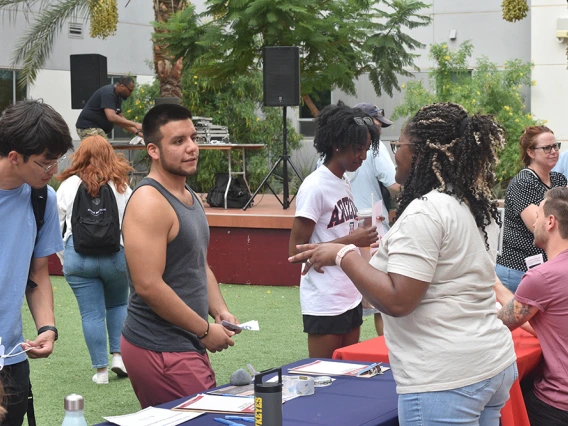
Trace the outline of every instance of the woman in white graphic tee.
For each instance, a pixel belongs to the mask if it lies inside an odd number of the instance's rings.
[[[379,238],[375,227],[357,227],[357,209],[354,203],[349,182],[343,173],[354,171],[362,165],[370,146],[374,152],[378,151],[380,132],[373,122],[371,117],[359,110],[354,110],[340,103],[326,107],[318,116],[314,144],[315,148],[324,158],[324,164],[307,177],[302,184],[296,197],[296,212],[289,243],[290,256],[298,254],[297,245],[308,243],[336,242],[343,244],[353,244],[358,247],[368,247]],[[362,320],[361,295],[351,281],[339,267],[327,268],[325,276],[305,267],[300,284],[300,297],[304,328],[308,336],[309,357],[331,358],[335,349],[358,342]]]

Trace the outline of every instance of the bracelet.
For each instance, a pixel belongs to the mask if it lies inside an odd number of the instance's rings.
[[[53,331],[55,334],[55,339],[53,340],[57,341],[58,339],[58,331],[56,327],[55,326],[45,325],[47,326],[43,326],[38,329],[38,335],[39,335],[47,331]]]
[[[336,266],[340,266],[342,260],[345,255],[349,252],[356,250],[356,246],[354,244],[350,244],[341,248],[338,252],[336,256]]]
[[[201,340],[205,338],[208,334],[210,326],[210,324],[211,323],[207,322],[207,328],[205,332],[202,336],[197,336],[198,339]]]

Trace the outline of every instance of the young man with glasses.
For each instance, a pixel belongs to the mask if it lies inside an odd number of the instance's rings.
[[[85,105],[78,118],[76,125],[78,135],[82,140],[88,136],[99,135],[106,138],[108,133],[110,133],[116,124],[129,132],[142,137],[142,127],[141,123],[128,120],[122,115],[122,101],[129,98],[135,88],[135,81],[130,77],[122,77],[117,83],[104,86],[96,91]]]
[[[48,256],[63,249],[61,231],[59,225],[55,191],[48,186],[43,225],[38,234],[32,203],[31,188],[42,189],[58,170],[57,166],[66,152],[72,149],[72,140],[67,126],[61,115],[47,105],[37,101],[23,101],[7,107],[0,118],[0,215],[2,222],[0,229],[0,244],[2,251],[0,262],[0,335],[7,356],[0,358],[0,380],[5,388],[7,415],[1,425],[8,426],[21,425],[27,410],[30,392],[29,369],[27,358],[44,358],[51,354],[57,335],[54,316],[52,289],[48,269]],[[21,313],[24,294],[39,334],[24,341]]]

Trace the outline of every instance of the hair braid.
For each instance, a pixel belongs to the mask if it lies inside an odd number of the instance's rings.
[[[399,198],[398,217],[414,199],[419,198],[434,189],[453,196],[466,203],[475,219],[477,226],[483,229],[487,246],[487,234],[484,228],[490,224],[492,219],[501,224],[496,202],[491,191],[495,181],[494,167],[497,161],[497,151],[504,147],[503,129],[490,116],[484,115],[469,116],[467,111],[460,105],[452,103],[439,103],[422,107],[410,121],[403,131],[412,143],[414,153],[410,173]]]

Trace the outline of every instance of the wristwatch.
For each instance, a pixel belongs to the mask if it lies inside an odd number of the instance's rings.
[[[38,329],[38,335],[39,335],[47,331],[53,331],[55,334],[55,339],[53,340],[57,341],[58,339],[58,331],[56,327],[55,326],[45,325],[47,326],[43,326]]]

